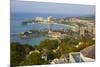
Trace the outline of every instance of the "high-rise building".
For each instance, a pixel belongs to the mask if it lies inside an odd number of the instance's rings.
[[[35,21],[42,22],[44,21],[44,18],[42,17],[37,17],[36,16]]]
[[[79,26],[77,25],[75,25],[72,27],[74,32],[79,32]]]
[[[93,32],[92,32],[95,36],[95,25],[93,28]]]
[[[47,18],[48,26],[48,31],[50,31],[50,28],[52,20],[52,16],[50,16]]]
[[[83,35],[84,37],[86,27],[80,27],[80,35]]]
[[[94,23],[88,23],[87,30],[88,32],[92,33],[93,31]]]

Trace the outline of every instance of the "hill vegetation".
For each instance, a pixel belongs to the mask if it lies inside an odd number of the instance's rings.
[[[50,60],[51,61],[56,58],[60,58],[62,55],[67,54],[67,55],[71,52],[78,52],[83,49],[87,47],[95,44],[95,40],[92,39],[92,37],[87,38],[85,37],[81,37],[81,36],[77,38],[70,38],[60,39],[61,42],[60,42],[57,40],[53,40],[47,39],[43,41],[38,45],[33,46],[26,44],[22,44],[24,45],[17,43],[11,43],[11,66],[16,66],[23,65],[21,66],[28,65],[35,65],[46,64],[50,64]],[[41,58],[44,57],[46,58]]]

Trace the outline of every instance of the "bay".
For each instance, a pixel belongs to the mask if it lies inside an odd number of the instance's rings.
[[[57,15],[53,14],[55,15],[51,14],[33,14],[29,13],[31,14],[27,13],[11,13],[11,17],[10,30],[10,37],[11,35],[10,41],[13,42],[17,42],[23,44],[29,44],[35,46],[33,45],[37,45],[42,41],[44,40],[48,37],[44,36],[34,37],[30,39],[22,39],[17,35],[15,34],[18,33],[23,32],[35,29],[36,30],[47,29],[48,27],[48,25],[46,24],[38,24],[24,25],[26,26],[22,25],[22,21],[28,20],[32,20],[34,18],[38,16],[44,17],[46,20],[47,17],[52,15],[53,17],[58,18],[66,16],[64,15]],[[63,25],[56,24],[52,24],[51,27],[51,28],[55,30],[56,29],[66,29],[69,28]]]

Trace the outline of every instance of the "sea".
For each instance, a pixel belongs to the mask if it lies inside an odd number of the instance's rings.
[[[39,16],[40,17],[44,17],[45,19],[49,16],[52,16],[54,18],[59,18],[68,17],[72,15],[68,15],[56,14],[41,14],[37,13],[39,14],[35,13],[36,14],[32,13],[11,13],[10,18],[10,41],[13,42],[17,42],[21,44],[28,44],[34,46],[34,45],[38,45],[39,43],[47,38],[46,36],[39,36],[28,39],[23,39],[19,37],[19,33],[22,32],[23,32],[35,29],[36,30],[44,29],[48,28],[48,25],[46,24],[34,24],[26,25],[22,25],[22,21],[32,20],[34,18]],[[53,29],[66,29],[69,28],[63,25],[57,24],[52,24],[51,27]]]

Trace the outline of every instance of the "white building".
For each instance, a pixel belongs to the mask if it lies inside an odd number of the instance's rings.
[[[36,16],[35,21],[42,22],[44,21],[44,18],[42,17],[37,17]]]
[[[54,38],[60,38],[61,37],[61,33],[59,32],[55,32],[49,31],[48,34],[49,37]]]
[[[93,27],[93,32],[92,32],[95,36],[95,27]]]
[[[86,62],[90,62],[94,61],[94,59],[87,57],[86,57],[80,52],[73,52],[75,53],[70,53],[69,56],[69,62],[73,63]]]
[[[84,36],[86,28],[87,27],[80,27],[80,35],[83,35]]]
[[[53,19],[52,16],[50,16],[47,18],[48,22],[49,24],[52,20]]]
[[[72,30],[75,32],[79,32],[79,26],[75,24],[72,26]]]
[[[87,29],[87,31],[91,33],[93,32],[94,23],[88,23],[87,26],[88,24]]]
[[[85,48],[79,52],[75,52],[69,53],[69,60],[71,63],[75,63],[78,62],[76,63],[81,62],[91,62],[95,61],[95,46],[93,45],[94,46],[90,46],[86,48]]]
[[[65,58],[61,58],[59,59],[57,58],[53,60],[52,59],[51,64],[57,64],[68,63],[68,60]]]

